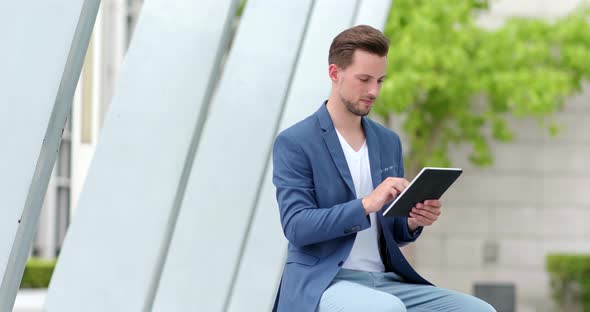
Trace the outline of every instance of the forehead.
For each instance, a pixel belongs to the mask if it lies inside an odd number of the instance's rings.
[[[387,64],[387,56],[381,56],[362,50],[356,49],[353,54],[352,62],[346,69],[354,72],[357,74],[365,74],[370,75],[376,77],[380,77],[385,75]]]

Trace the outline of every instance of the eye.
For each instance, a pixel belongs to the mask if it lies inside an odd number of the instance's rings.
[[[378,80],[378,84],[382,84],[383,82],[383,80]]]
[[[364,82],[368,82],[369,80],[369,78],[359,78],[360,81]]]

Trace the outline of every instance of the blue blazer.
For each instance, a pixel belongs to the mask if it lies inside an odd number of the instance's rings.
[[[285,312],[294,311],[315,311],[322,295],[349,255],[357,233],[370,227],[370,219],[366,215],[360,199],[356,198],[355,190],[349,169],[332,121],[324,102],[317,112],[280,133],[275,140],[273,147],[273,178],[283,231],[289,242],[288,253],[273,311]],[[372,182],[375,189],[386,177],[404,177],[404,172],[400,140],[397,134],[364,116],[362,122],[368,148]],[[384,217],[378,212],[381,229],[380,251],[386,270],[395,272],[409,283],[430,284],[415,271],[401,253],[399,247],[415,241],[422,229],[410,235],[407,225],[407,217]]]

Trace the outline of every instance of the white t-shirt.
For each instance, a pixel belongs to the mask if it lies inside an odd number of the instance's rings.
[[[384,265],[380,256],[378,243],[379,233],[379,227],[376,212],[369,214],[371,223],[371,227],[357,233],[356,238],[349,256],[342,267],[346,269],[371,272],[384,272]],[[370,194],[373,190],[371,175],[369,158],[366,140],[359,151],[354,151],[337,130],[338,137],[344,153],[353,181],[357,198],[362,198]]]

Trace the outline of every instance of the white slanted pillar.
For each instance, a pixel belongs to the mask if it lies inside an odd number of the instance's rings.
[[[213,89],[218,79],[218,73],[228,42],[237,5],[237,0],[153,0],[145,2],[117,83],[117,87],[104,124],[89,171],[50,286],[45,308],[49,312],[90,311],[150,311],[176,217],[182,199]]]
[[[299,57],[302,42],[312,7],[312,0],[287,1],[265,0],[248,0],[219,84],[211,105],[208,117],[194,162],[155,302],[154,311],[225,311],[239,261],[244,238],[246,234],[273,139]]]
[[[35,234],[43,201],[60,144],[62,134],[72,103],[74,91],[77,84],[100,2],[99,0],[58,0],[36,1],[25,0],[21,1],[0,1],[0,36],[2,43],[0,55],[0,144],[2,151],[0,158],[0,197],[2,201],[0,213],[0,311],[11,311]]]
[[[313,12],[303,45],[298,66],[293,79],[278,130],[281,131],[310,115],[317,110],[322,102],[328,98],[331,85],[327,73],[329,47],[333,38],[339,33],[349,27],[360,24],[367,24],[379,29],[383,28],[390,6],[390,0],[316,0]],[[272,183],[272,163],[269,159],[263,178],[249,232],[245,240],[244,250],[235,281],[232,297],[227,310],[232,312],[245,311],[270,311],[277,289],[285,260],[287,243],[281,228],[278,208],[275,195],[275,188]]]

